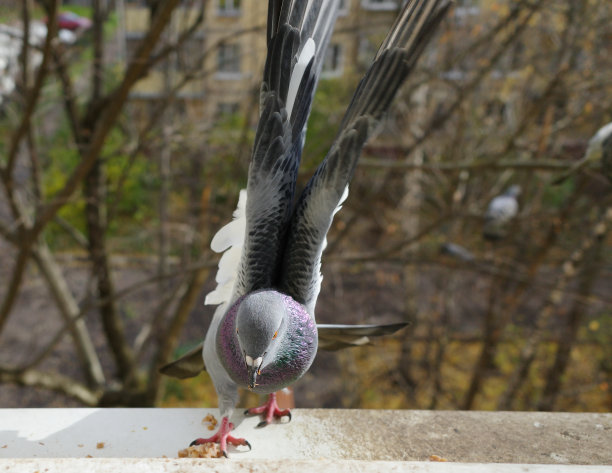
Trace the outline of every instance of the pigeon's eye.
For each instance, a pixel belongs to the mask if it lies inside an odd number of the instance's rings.
[[[274,334],[272,338],[275,339],[278,335],[278,329]]]

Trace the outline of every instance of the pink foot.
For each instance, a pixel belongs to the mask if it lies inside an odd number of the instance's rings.
[[[190,446],[199,445],[206,443],[219,443],[222,454],[227,458],[227,445],[228,443],[235,446],[239,446],[244,445],[249,447],[251,451],[251,446],[249,442],[243,438],[237,438],[230,435],[230,431],[235,427],[229,421],[227,416],[223,417],[221,425],[216,433],[211,437],[206,439],[202,438],[198,438],[191,443]]]
[[[248,409],[243,413],[246,415],[258,415],[263,414],[264,419],[256,427],[263,427],[271,423],[272,419],[276,418],[280,419],[284,416],[288,416],[290,422],[291,420],[291,413],[289,409],[281,410],[278,406],[275,393],[270,393],[267,401],[264,405],[257,407]]]

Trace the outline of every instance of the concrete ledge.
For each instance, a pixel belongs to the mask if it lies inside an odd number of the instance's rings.
[[[423,473],[582,473],[610,473],[611,468],[607,466],[510,464],[440,463],[428,462],[368,461],[346,460],[220,460],[194,459],[119,459],[113,458],[97,459],[44,459],[36,460],[30,459],[0,460],[0,470],[15,473],[37,472],[54,473],[114,473],[118,472],[141,473],[205,473],[209,472],[222,473],[299,473],[391,473],[400,472]]]
[[[525,471],[612,471],[612,454],[612,414],[574,414],[568,413],[354,410],[313,410],[295,409],[292,422],[272,425],[262,429],[255,428],[260,419],[235,415],[236,435],[246,437],[253,447],[251,452],[230,448],[230,460],[198,460],[176,459],[178,450],[186,447],[193,438],[209,436],[212,432],[202,420],[209,413],[220,418],[216,409],[0,409],[0,471],[131,471],[175,472],[206,471],[207,465],[220,473],[232,471],[406,471],[430,472]],[[447,459],[449,463],[428,461],[432,455]]]

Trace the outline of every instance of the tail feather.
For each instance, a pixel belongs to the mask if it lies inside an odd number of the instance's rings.
[[[216,280],[219,286],[206,297],[206,304],[218,304],[226,302],[244,292],[266,284],[272,280],[282,253],[281,239],[289,220],[296,178],[304,140],[304,131],[311,108],[314,92],[322,66],[325,50],[335,22],[339,0],[270,0],[268,10],[267,42],[268,50],[260,94],[260,122],[257,128],[249,175],[249,215],[245,217],[246,192],[241,196],[235,220],[219,230],[211,244],[212,250],[226,253],[220,262]]]
[[[357,87],[331,149],[307,185],[296,206],[292,220],[283,261],[282,288],[296,300],[304,304],[309,312],[313,314],[320,287],[321,277],[320,273],[321,253],[325,246],[326,234],[331,225],[333,216],[351,179],[363,146],[385,114],[398,90],[412,69],[450,6],[449,0],[413,0],[408,2],[378,52],[372,64]]]
[[[359,116],[369,115],[378,120],[388,108],[399,87],[404,81],[415,65],[418,59],[431,38],[437,27],[446,14],[452,3],[446,0],[414,0],[408,3],[396,20],[388,35],[381,45],[375,57],[372,65],[358,86],[341,125],[341,129],[349,125]]]

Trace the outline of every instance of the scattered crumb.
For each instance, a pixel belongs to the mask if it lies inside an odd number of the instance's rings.
[[[8,445],[4,445],[0,448],[4,449],[8,447]]]
[[[79,448],[83,448],[85,446],[83,444],[79,444],[77,445]]]
[[[96,448],[98,449],[102,449],[105,448],[105,443],[103,442],[99,442],[96,444]]]
[[[46,445],[42,442],[39,442],[38,441],[39,445],[43,446]]]
[[[448,462],[448,460],[444,458],[437,455],[430,455],[429,460],[429,461],[438,462]]]
[[[148,427],[145,426],[141,428],[144,430],[148,430]]]
[[[178,452],[178,458],[220,458],[222,454],[218,444],[210,442],[201,445],[191,446]]]
[[[87,458],[93,458],[93,456],[88,454],[86,457]]]
[[[208,430],[213,430],[217,427],[218,422],[215,417],[211,414],[209,414],[201,420],[203,424],[208,422],[209,423],[208,428]]]

